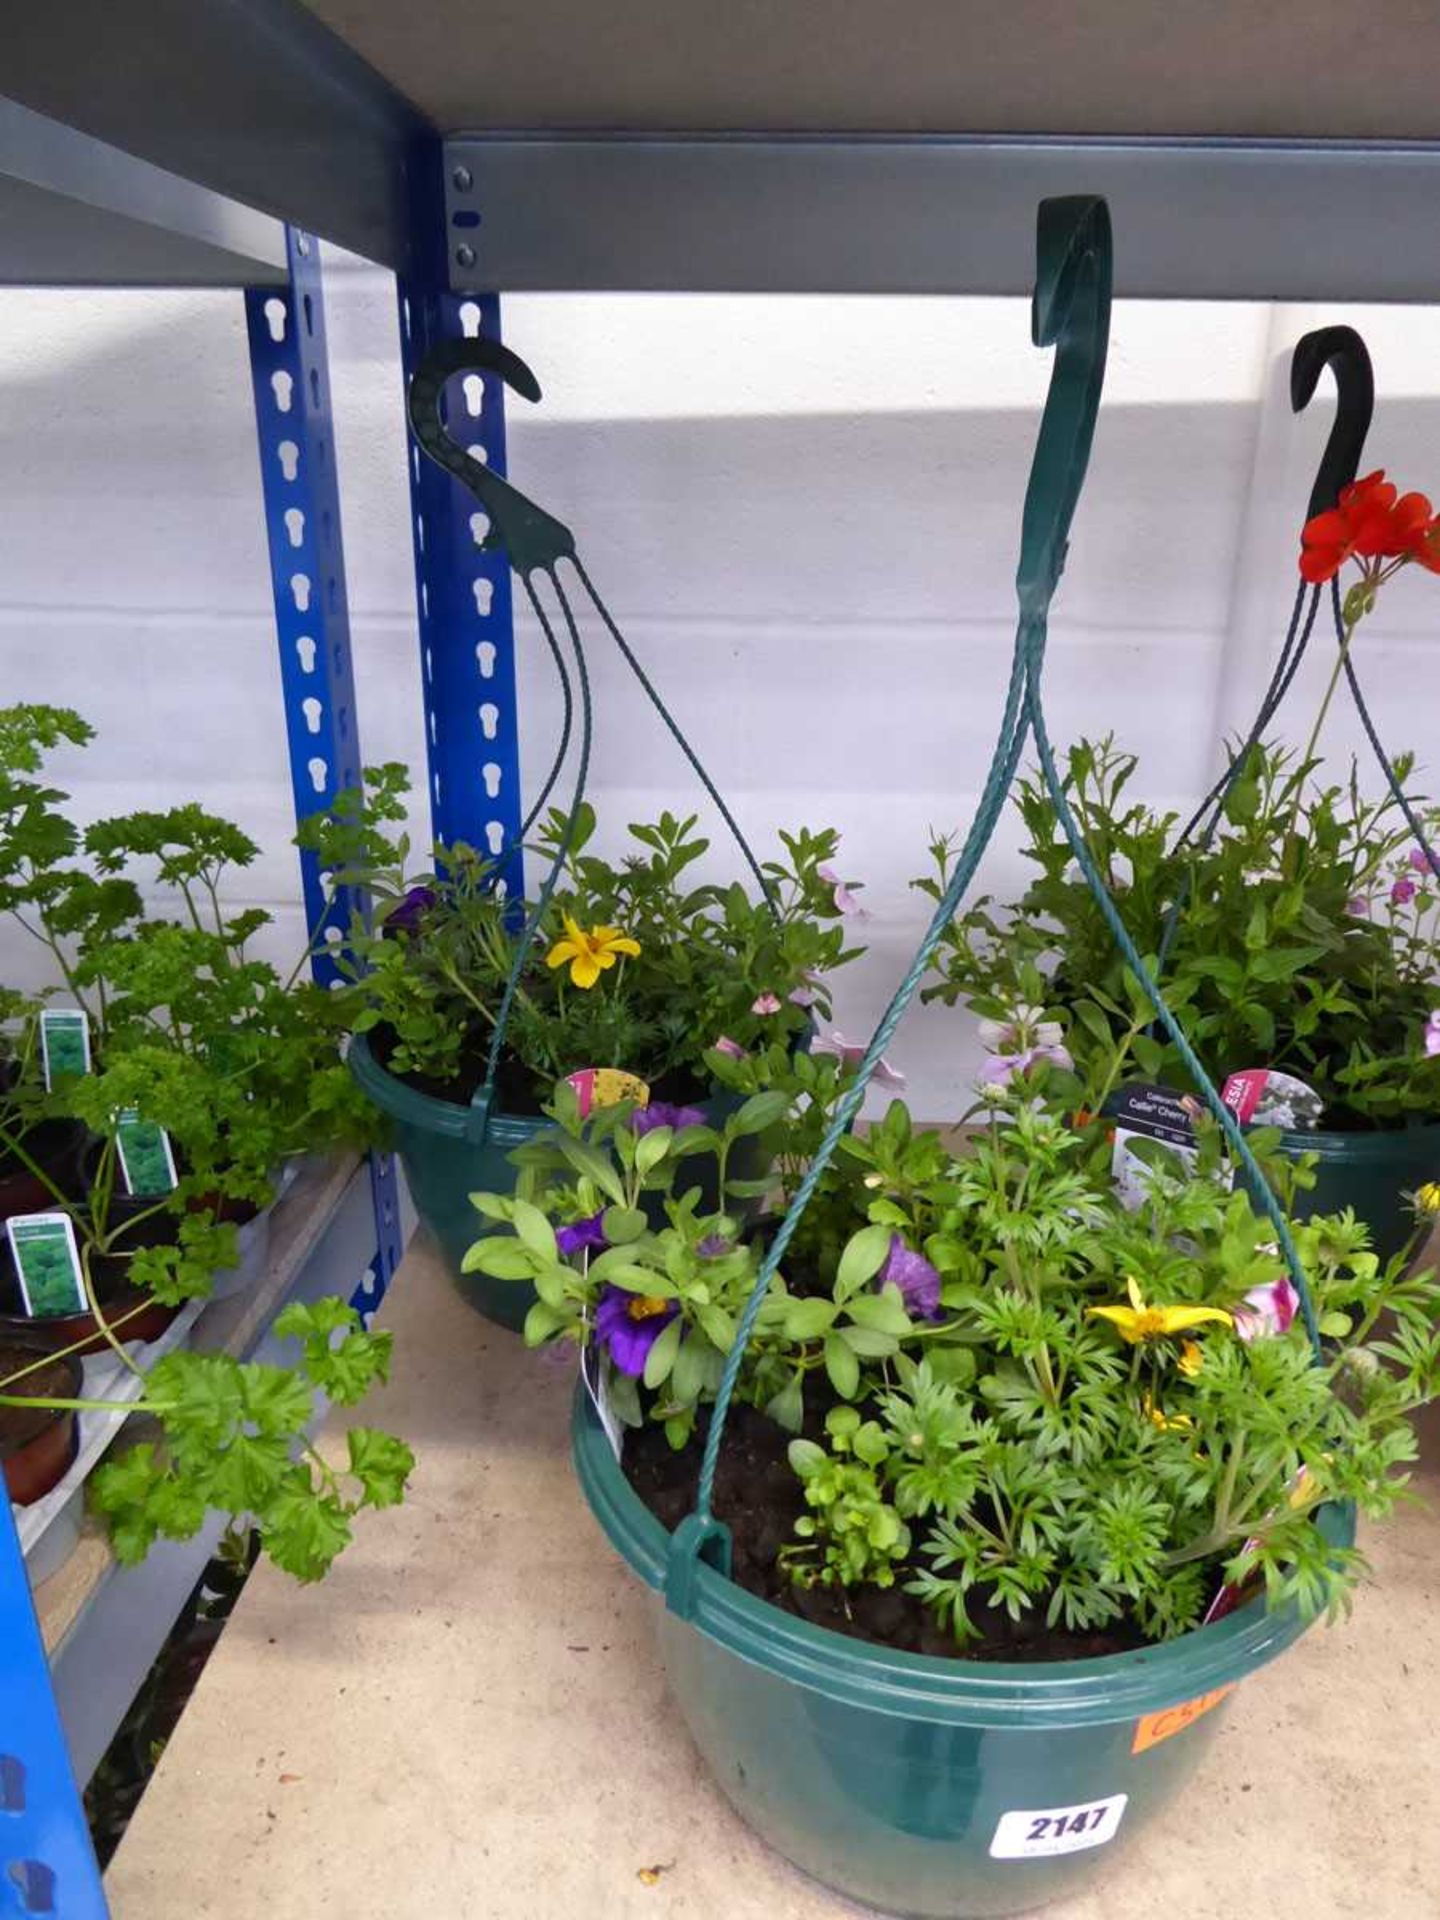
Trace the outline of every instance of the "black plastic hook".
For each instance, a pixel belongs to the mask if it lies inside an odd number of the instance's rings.
[[[446,382],[460,371],[495,374],[517,393],[535,403],[542,397],[539,383],[523,358],[502,344],[482,337],[439,342],[425,357],[410,382],[407,404],[411,428],[423,453],[461,481],[487,512],[491,525],[480,547],[486,551],[504,547],[516,572],[524,578],[533,571],[550,569],[559,558],[575,556],[575,542],[570,530],[459,445],[447,431],[439,409]]]
[[[1290,382],[1292,410],[1299,414],[1313,397],[1322,371],[1328,365],[1334,373],[1337,391],[1337,411],[1312,489],[1307,519],[1336,507],[1340,491],[1357,477],[1374,406],[1374,380],[1370,355],[1362,338],[1353,327],[1339,325],[1313,330],[1302,337],[1293,351]]]

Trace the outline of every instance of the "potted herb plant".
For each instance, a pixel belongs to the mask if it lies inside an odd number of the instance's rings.
[[[250,950],[271,917],[260,909],[226,912],[222,891],[259,851],[238,828],[194,805],[115,816],[80,830],[64,810],[68,795],[43,781],[43,762],[61,745],[84,746],[93,731],[71,710],[23,705],[0,710],[0,912],[45,949],[65,1005],[83,1017],[91,1071],[41,1076],[38,1034],[46,995],[2,1009],[21,1018],[0,1096],[0,1148],[25,1187],[11,1213],[61,1205],[88,1221],[103,1293],[106,1260],[148,1242],[161,1250],[142,1264],[153,1270],[182,1261],[189,1295],[259,1272],[276,1167],[296,1152],[367,1142],[372,1114],[342,1063],[342,1026],[328,994],[294,971],[288,980]],[[129,1112],[167,1132],[176,1164],[165,1193],[127,1196],[113,1149],[119,1117]],[[141,884],[179,906],[174,919],[145,912]],[[215,1268],[202,1286],[200,1250]]]
[[[714,1127],[735,1102],[715,1087],[711,1062],[778,1042],[785,1049],[808,1045],[813,1014],[830,1011],[825,977],[860,951],[846,937],[859,902],[834,867],[838,839],[834,832],[781,834],[785,857],[762,868],[770,898],[757,898],[739,882],[691,884],[689,870],[708,850],[693,820],[671,816],[629,829],[634,851],[615,863],[589,851],[596,816],[583,802],[572,819],[553,811],[538,830],[536,851],[559,872],[507,995],[525,909],[496,890],[494,862],[463,845],[437,849],[433,870],[413,874],[404,822],[408,772],[391,764],[366,772],[364,792],[342,795],[333,810],[306,823],[299,838],[336,882],[365,890],[373,903],[373,932],[356,923],[345,945],[354,983],[345,1008],[354,1030],[349,1061],[360,1084],[390,1120],[418,1212],[434,1233],[469,1300],[491,1318],[518,1327],[530,1303],[521,1294],[461,1265],[475,1230],[469,1194],[513,1179],[508,1157],[549,1125],[541,1106],[557,1078],[600,1070],[600,1085],[586,1078],[587,1096],[602,1100],[613,1088],[643,1097],[642,1126]],[[744,1172],[759,1182],[764,1164],[752,1160]]]
[[[352,1521],[361,1508],[394,1506],[402,1499],[414,1456],[402,1441],[377,1429],[351,1428],[344,1467],[331,1466],[307,1438],[320,1394],[341,1405],[354,1405],[387,1376],[392,1335],[364,1330],[355,1310],[335,1298],[288,1306],[276,1319],[275,1332],[300,1342],[300,1358],[291,1366],[241,1362],[224,1355],[175,1351],[150,1368],[138,1398],[114,1404],[83,1395],[75,1349],[57,1354],[0,1341],[0,1432],[18,1409],[22,1420],[70,1421],[86,1408],[148,1415],[159,1424],[161,1440],[134,1445],[99,1467],[88,1482],[94,1507],[105,1516],[116,1556],[124,1565],[140,1562],[158,1538],[190,1539],[212,1509],[252,1522],[270,1559],[301,1580],[319,1579],[351,1537]],[[95,1302],[105,1333],[125,1358],[119,1321],[111,1328]],[[58,1480],[71,1455],[59,1456]]]
[[[1137,1211],[1118,1205],[1098,1130],[1072,1127],[1046,1092],[1048,1064],[996,1092],[990,1127],[960,1156],[896,1105],[870,1134],[845,1140],[802,1217],[741,1354],[733,1346],[765,1242],[675,1178],[692,1145],[680,1131],[636,1134],[623,1110],[590,1118],[559,1101],[563,1131],[533,1149],[518,1193],[476,1196],[497,1231],[477,1241],[469,1259],[505,1283],[534,1286],[527,1341],[573,1341],[586,1364],[573,1422],[576,1467],[595,1516],[633,1570],[669,1602],[660,1619],[665,1662],[682,1714],[728,1796],[764,1837],[821,1881],[886,1910],[946,1919],[1017,1912],[1056,1897],[1088,1875],[1182,1787],[1239,1680],[1291,1644],[1317,1614],[1341,1610],[1364,1563],[1352,1544],[1353,1511],[1388,1513],[1416,1450],[1408,1416],[1440,1388],[1440,1283],[1377,1259],[1353,1218],[1314,1218],[1296,1234],[1311,1297],[1303,1305],[1248,1194],[1224,1189],[1215,1130],[1203,1127],[1193,1167],[1155,1148]],[[775,1058],[736,1119],[777,1131],[797,1167],[811,1156],[833,1099],[811,1063]],[[735,1392],[711,1496],[725,1539],[691,1513],[712,1406],[728,1367]],[[663,1226],[638,1203],[663,1199]]]

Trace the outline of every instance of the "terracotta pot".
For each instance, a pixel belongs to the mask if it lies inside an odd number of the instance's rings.
[[[29,1505],[43,1497],[62,1479],[75,1455],[78,1436],[78,1413],[73,1409],[56,1409],[37,1405],[32,1409],[0,1406],[0,1455],[8,1497],[20,1506]],[[79,1397],[84,1373],[79,1356],[69,1355],[52,1361],[44,1371],[16,1384],[16,1391],[23,1394],[27,1389],[64,1398]],[[0,1380],[50,1351],[45,1344],[21,1333],[0,1332]]]

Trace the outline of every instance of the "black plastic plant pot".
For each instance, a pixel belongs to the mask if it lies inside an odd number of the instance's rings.
[[[508,1155],[547,1131],[551,1124],[543,1115],[519,1116],[491,1110],[487,1116],[465,1105],[435,1098],[410,1087],[376,1061],[364,1035],[355,1035],[348,1050],[348,1062],[359,1086],[392,1123],[393,1137],[419,1218],[435,1236],[450,1274],[466,1301],[486,1318],[518,1332],[536,1296],[529,1285],[460,1270],[464,1254],[492,1226],[469,1200],[474,1191],[509,1193],[517,1177]],[[717,1126],[742,1103],[736,1095],[719,1093],[697,1104],[710,1126]],[[739,1142],[731,1160],[736,1178],[757,1177],[762,1168],[753,1140]],[[699,1166],[695,1184],[705,1185]]]
[[[706,1565],[694,1571],[691,1611],[683,1618],[658,1600],[659,1644],[670,1687],[691,1735],[736,1811],[776,1850],[831,1889],[905,1920],[977,1920],[1020,1913],[1062,1898],[1111,1868],[1130,1840],[1182,1792],[1241,1680],[1291,1646],[1307,1625],[1293,1608],[1270,1612],[1256,1600],[1217,1623],[1161,1645],[1092,1660],[1020,1665],[948,1660],[893,1651],[811,1625],[753,1596]],[[634,1573],[661,1597],[669,1568],[671,1537],[631,1490],[583,1386],[573,1405],[572,1447],[579,1480],[600,1527]],[[1321,1525],[1338,1545],[1353,1540],[1354,1513],[1334,1506],[1321,1511]]]
[[[31,1130],[24,1143],[27,1158],[41,1171],[37,1172],[16,1156],[0,1153],[0,1222],[14,1215],[50,1210],[58,1206],[57,1192],[72,1196],[77,1190],[87,1133],[81,1122],[62,1119],[46,1120]]]
[[[1339,1212],[1348,1207],[1369,1226],[1375,1250],[1385,1261],[1403,1249],[1416,1232],[1415,1214],[1403,1196],[1431,1181],[1440,1180],[1440,1124],[1380,1131],[1286,1132],[1281,1135],[1281,1150],[1292,1159],[1308,1153],[1317,1155],[1316,1184],[1308,1193],[1298,1195],[1295,1210],[1298,1217]]]

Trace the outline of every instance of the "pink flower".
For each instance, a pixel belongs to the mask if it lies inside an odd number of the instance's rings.
[[[1244,1302],[1234,1310],[1234,1323],[1236,1332],[1242,1341],[1248,1343],[1265,1336],[1284,1335],[1292,1325],[1300,1304],[1298,1292],[1289,1278],[1283,1276],[1274,1282],[1252,1288],[1244,1297]]]
[[[1420,847],[1410,849],[1408,859],[1411,867],[1422,874],[1427,874],[1440,870],[1440,864]]]
[[[1371,905],[1367,896],[1357,895],[1352,897],[1346,904],[1345,913],[1351,917],[1364,918],[1370,917],[1371,911]]]
[[[758,996],[751,1006],[751,1013],[760,1016],[768,1016],[780,1012],[782,1004],[776,995],[769,992],[764,992]]]
[[[790,1003],[807,1010],[813,1007],[818,1001],[818,995],[812,988],[803,986],[793,989],[787,996]]]
[[[1026,1006],[1016,1010],[1008,1020],[981,1019],[978,1035],[990,1054],[982,1071],[982,1084],[1003,1085],[1025,1075],[1042,1059],[1067,1069],[1073,1066],[1072,1057],[1063,1043],[1063,1030],[1058,1022],[1045,1019],[1040,1009]]]
[[[714,1050],[723,1054],[732,1059],[739,1060],[746,1057],[746,1049],[731,1039],[722,1035],[715,1040]]]
[[[1402,877],[1394,882],[1390,889],[1389,897],[1393,903],[1403,905],[1411,901],[1417,892],[1416,883],[1408,877]]]
[[[1424,1031],[1424,1044],[1426,1056],[1433,1056],[1440,1053],[1440,1009],[1434,1009],[1428,1017]]]
[[[840,1031],[836,1030],[827,1035],[816,1037],[811,1046],[811,1054],[833,1054],[847,1067],[856,1068],[867,1053],[867,1046],[849,1043]],[[894,1068],[882,1057],[876,1064],[871,1080],[872,1085],[898,1091],[903,1090],[906,1084],[905,1076]]]
[[[836,873],[833,867],[826,863],[816,867],[817,876],[833,889],[833,898],[835,909],[843,915],[865,919],[869,917],[867,910],[863,908],[854,892]]]

